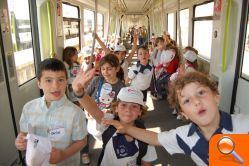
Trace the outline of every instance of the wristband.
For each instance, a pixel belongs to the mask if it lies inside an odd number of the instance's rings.
[[[81,95],[77,95],[74,91],[73,93],[76,98],[79,99],[83,98],[85,95],[85,91],[83,89],[83,93]]]

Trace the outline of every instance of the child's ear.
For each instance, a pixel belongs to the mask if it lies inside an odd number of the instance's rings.
[[[41,85],[41,84],[39,80],[37,80],[37,84],[40,90],[41,88],[42,90]]]
[[[220,102],[220,97],[221,99],[220,94],[214,94],[214,98],[217,105],[218,106]]]
[[[181,110],[180,109],[179,114],[180,114],[187,120],[189,120],[189,117]]]
[[[120,68],[120,67],[119,65],[116,69],[116,72],[119,72]]]

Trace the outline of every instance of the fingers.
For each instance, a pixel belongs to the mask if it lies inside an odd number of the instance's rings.
[[[18,135],[18,136],[15,141],[15,145],[17,149],[23,151],[21,150],[25,150],[27,145],[27,141],[26,136],[22,135]]]

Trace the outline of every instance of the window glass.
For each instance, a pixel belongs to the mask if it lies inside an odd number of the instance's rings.
[[[94,12],[86,9],[84,9],[84,37],[85,45],[88,46],[92,45],[93,40],[92,35],[94,28]]]
[[[98,13],[97,16],[97,32],[99,37],[103,37],[104,26],[103,23],[104,23],[103,20],[104,22],[103,18],[103,14]]]
[[[212,33],[213,22],[212,20],[209,20],[205,21],[195,21],[194,24],[194,40],[193,47],[197,49],[199,53],[199,55],[203,56],[206,59],[210,59],[211,55],[211,51]]]
[[[175,40],[175,36],[174,29],[175,25],[174,27],[174,13],[170,13],[166,16],[168,17],[167,22],[167,30],[171,37],[171,38]]]
[[[79,15],[78,8],[75,6],[70,5],[66,4],[62,4],[63,12],[63,17],[72,18],[79,18]]]
[[[213,16],[213,12],[214,2],[209,2],[211,3],[208,3],[196,6],[195,11],[195,17],[200,17]]]
[[[242,77],[247,78],[245,79],[249,79],[249,64],[248,66],[249,62],[249,29],[248,31],[249,24],[249,20],[247,23],[246,41],[245,44],[243,60],[242,69]]]
[[[8,5],[11,28],[11,33],[13,46],[15,65],[18,83],[18,85],[21,85],[33,78],[35,77],[35,70],[34,59],[33,48],[32,39],[30,19],[30,14],[29,10],[22,10],[25,9],[29,9],[29,5],[28,0],[8,0]]]
[[[79,9],[78,7],[67,4],[63,4],[63,22],[64,40],[64,47],[71,46],[75,47],[78,51],[80,48],[80,22],[79,13]]]
[[[180,21],[181,31],[181,35],[182,45],[183,47],[188,46],[188,39],[189,23],[189,9],[183,9],[185,10],[181,10],[180,13]],[[177,43],[179,43],[179,35],[177,35],[178,38]]]

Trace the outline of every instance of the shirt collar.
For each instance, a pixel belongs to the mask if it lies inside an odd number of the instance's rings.
[[[49,109],[52,108],[50,109],[57,108],[63,105],[67,99],[66,95],[64,94],[62,98],[61,96],[61,99],[54,101],[52,101],[49,108],[47,109]],[[42,106],[47,108],[46,101],[45,100],[45,96],[44,96],[40,99],[42,99]]]
[[[232,131],[233,129],[232,120],[231,115],[225,112],[221,111],[220,112],[220,121],[219,128],[223,129],[221,128],[223,128],[227,130]],[[199,130],[197,125],[193,123],[192,123],[189,129],[188,136],[192,136],[193,134]]]

